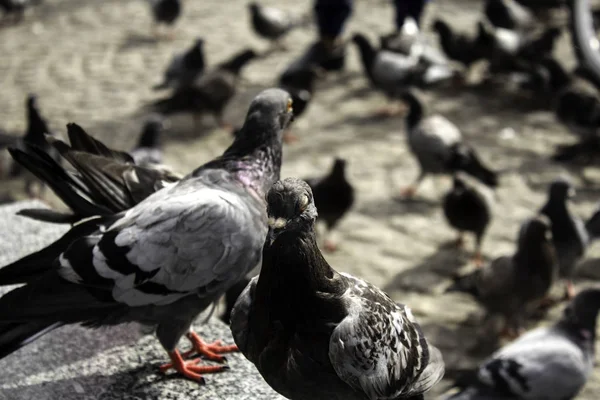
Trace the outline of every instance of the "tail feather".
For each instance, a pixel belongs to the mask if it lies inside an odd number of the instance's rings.
[[[54,268],[54,263],[61,253],[76,239],[82,236],[87,235],[96,230],[102,218],[94,218],[75,225],[64,235],[55,242],[44,248],[4,267],[0,268],[0,286],[25,283],[29,282],[37,278],[41,275]]]
[[[49,209],[23,209],[19,211],[16,214],[22,216],[39,221],[51,223],[62,224],[73,224],[81,219],[76,215],[71,213],[63,213]]]
[[[24,346],[36,340],[45,334],[61,326],[61,323],[57,322],[37,321],[30,321],[32,322],[0,324],[0,359],[5,357]]]
[[[480,181],[490,187],[498,187],[498,173],[485,166],[474,150],[474,149],[462,143],[459,143],[452,148],[453,155],[449,163],[450,169],[457,171],[462,171],[472,176]]]
[[[51,143],[61,154],[65,151],[71,149],[109,158],[126,163],[133,163],[134,161],[132,157],[128,153],[111,149],[98,140],[86,133],[82,127],[74,123],[69,123],[67,126],[68,135],[71,146],[67,146],[65,143],[53,138],[49,138]]]
[[[89,201],[91,194],[87,186],[80,181],[75,174],[68,172],[42,150],[32,146],[26,146],[26,151],[22,151],[17,149],[9,149],[10,154],[18,163],[22,165],[43,181],[49,185],[56,194],[70,209],[87,216],[94,215],[104,215],[110,213],[110,210],[103,206]]]

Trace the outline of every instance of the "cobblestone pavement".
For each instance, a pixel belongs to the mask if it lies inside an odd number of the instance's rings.
[[[285,148],[283,175],[306,177],[324,173],[335,155],[348,158],[350,179],[356,185],[358,200],[352,213],[340,225],[336,235],[341,250],[326,257],[335,268],[361,276],[385,289],[393,298],[411,306],[433,342],[443,350],[450,377],[456,369],[473,365],[483,356],[470,351],[477,340],[475,332],[480,315],[470,298],[441,294],[453,273],[471,268],[470,254],[446,246],[455,237],[443,218],[439,200],[450,186],[450,179],[429,179],[423,184],[416,201],[400,202],[393,199],[401,187],[412,181],[418,172],[416,162],[407,151],[402,119],[372,120],[367,116],[386,102],[383,96],[368,89],[359,64],[356,49],[349,50],[349,71],[320,82],[316,98],[294,128],[301,141]],[[24,100],[28,91],[38,93],[41,109],[57,133],[65,137],[65,123],[73,121],[112,146],[125,149],[133,146],[143,118],[142,106],[158,96],[149,89],[161,79],[162,71],[172,54],[188,46],[197,35],[205,37],[208,62],[213,64],[248,45],[263,50],[268,45],[250,33],[244,1],[188,0],[174,40],[156,42],[151,39],[149,10],[143,0],[46,0],[19,25],[0,29],[0,126],[12,132],[24,129]],[[486,259],[512,252],[519,224],[543,204],[548,183],[561,172],[573,176],[577,186],[576,211],[583,217],[589,216],[600,195],[600,170],[595,167],[568,168],[551,163],[548,158],[556,144],[569,142],[572,138],[550,113],[535,106],[536,102],[506,90],[503,86],[425,93],[429,108],[452,119],[491,165],[504,172],[496,196],[496,215],[483,246]],[[173,117],[171,130],[165,138],[166,162],[185,172],[222,152],[232,139],[207,117],[203,133],[193,132],[189,115]],[[285,39],[290,50],[251,64],[244,72],[244,84],[227,111],[228,122],[241,123],[251,96],[273,83],[288,61],[302,51],[314,37],[311,30],[297,30]],[[347,32],[364,31],[374,38],[393,29],[392,5],[382,0],[357,0],[356,10]],[[472,31],[480,9],[479,1],[447,0],[435,2],[428,10],[425,25],[436,15],[452,21],[455,27]],[[600,274],[598,246],[591,247],[576,284],[587,286]],[[264,1],[298,14],[308,12],[311,2],[290,0]],[[578,398],[600,399],[600,369]],[[573,66],[569,39],[564,34],[557,53],[562,61]],[[2,182],[1,192],[20,198],[21,182]],[[559,315],[560,307],[551,312],[549,319]]]

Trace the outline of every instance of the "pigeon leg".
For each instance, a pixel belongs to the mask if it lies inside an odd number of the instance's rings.
[[[565,291],[565,298],[568,300],[570,300],[574,298],[575,296],[575,289],[572,281],[571,280],[567,280],[566,282]]]
[[[415,195],[419,185],[424,178],[426,174],[422,171],[421,171],[415,182],[410,185],[407,187],[401,190],[400,194],[401,198],[409,199],[413,197]]]
[[[204,366],[198,365],[202,360],[199,358],[191,360],[184,360],[179,351],[175,350],[168,353],[172,363],[165,364],[160,367],[161,372],[165,373],[168,369],[173,369],[175,370],[188,379],[204,384],[205,381],[201,374],[214,373],[222,372],[229,369],[228,365],[210,366]]]
[[[223,345],[221,341],[216,341],[212,343],[207,343],[202,340],[199,335],[192,331],[190,331],[185,335],[192,344],[192,349],[182,355],[188,357],[193,354],[199,354],[212,361],[219,362],[224,362],[226,359],[222,356],[220,354],[239,351],[236,345]]]
[[[299,138],[295,135],[289,131],[286,131],[284,134],[283,139],[284,143],[289,144],[299,141]]]

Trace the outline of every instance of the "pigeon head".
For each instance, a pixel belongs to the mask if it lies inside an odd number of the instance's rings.
[[[575,195],[575,190],[570,181],[566,178],[558,178],[551,183],[549,190],[549,195],[550,201],[554,201],[563,202]]]
[[[458,191],[462,191],[466,189],[467,187],[467,183],[463,177],[462,177],[458,174],[454,174],[453,179],[453,190]]]
[[[432,27],[434,31],[441,35],[447,35],[450,31],[450,29],[447,23],[437,18],[434,22]]]
[[[248,5],[249,10],[254,14],[258,12],[260,7],[258,3],[254,2],[250,2]]]
[[[312,226],[317,217],[317,210],[314,204],[313,196],[311,188],[305,181],[295,178],[288,178],[279,181],[274,184],[267,195],[267,209],[269,230],[268,237],[268,242],[273,243],[280,234],[284,232],[303,231]]]
[[[405,91],[400,94],[400,100],[405,104],[408,109],[408,112],[406,116],[406,121],[409,133],[421,120],[423,116],[423,106],[421,101],[415,93],[411,91]]]
[[[37,95],[33,94],[29,94],[27,98],[27,103],[26,101],[27,107],[27,108],[31,109],[33,108],[37,108]]]
[[[200,48],[202,48],[203,47],[205,42],[204,38],[200,37],[197,37],[195,43],[195,47]]]
[[[339,175],[343,176],[345,172],[346,166],[347,163],[345,159],[339,158],[335,158],[332,170],[332,175]]]
[[[549,75],[550,87],[554,90],[559,90],[569,83],[571,79],[569,75],[561,64],[555,59],[551,57],[547,57],[541,60],[541,66],[546,69]]]
[[[577,332],[587,338],[594,339],[596,328],[596,323],[598,312],[600,309],[600,287],[596,287],[580,291],[565,309],[563,317],[561,321],[574,328],[580,330]]]
[[[277,88],[273,88],[264,90],[256,96],[250,104],[244,127],[237,137],[239,137],[246,132],[250,132],[254,135],[261,136],[268,135],[274,130],[280,132],[286,129],[292,120],[293,116],[293,102],[288,92]]]
[[[550,219],[544,215],[539,215],[534,218],[528,220],[521,226],[518,239],[519,247],[527,246],[527,243],[534,242],[542,242],[544,241],[549,242],[552,240],[551,225]]]

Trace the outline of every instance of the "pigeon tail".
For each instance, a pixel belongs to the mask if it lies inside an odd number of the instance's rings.
[[[61,323],[56,322],[36,321],[27,322],[5,323],[0,324],[0,359],[5,357],[24,346],[36,340],[45,334],[61,326]]]
[[[462,143],[458,143],[453,146],[452,153],[453,154],[449,162],[449,168],[454,171],[462,171],[474,177],[489,187],[498,187],[498,173],[485,166],[472,148]]]

